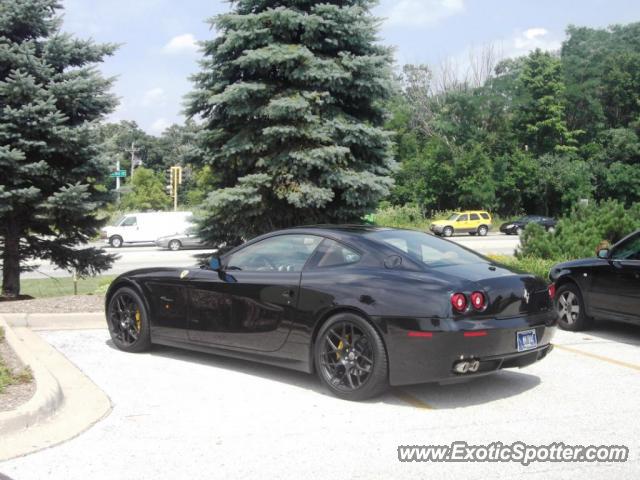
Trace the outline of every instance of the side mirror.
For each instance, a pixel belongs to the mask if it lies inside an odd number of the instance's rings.
[[[602,249],[598,250],[597,255],[598,258],[603,259],[609,259],[610,254],[610,250],[605,248],[606,249]]]
[[[209,265],[210,269],[216,271],[220,271],[221,269],[221,261],[219,257],[217,256],[212,256],[209,261]]]

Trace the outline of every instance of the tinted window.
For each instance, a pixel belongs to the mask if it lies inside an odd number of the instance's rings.
[[[368,234],[369,237],[379,241],[384,242],[405,253],[413,259],[423,263],[431,267],[438,267],[456,265],[487,263],[485,259],[454,244],[421,232],[397,230],[390,230],[388,231],[380,231]]]
[[[317,254],[317,259],[316,268],[337,267],[356,263],[360,260],[361,255],[353,250],[333,240],[325,239],[319,248]]]
[[[640,234],[629,239],[617,246],[614,250],[612,254],[612,258],[616,260],[640,260]]]
[[[282,235],[269,238],[248,246],[231,255],[226,263],[226,268],[230,270],[257,271],[282,272],[301,272],[308,259],[321,241],[321,237],[309,235]]]
[[[124,219],[120,226],[133,226],[137,225],[137,221],[136,217],[128,217]]]
[[[459,214],[457,213],[455,213],[449,216],[447,220],[451,221],[455,221],[458,218]]]
[[[487,221],[490,217],[488,213],[481,213],[481,217],[484,219],[487,219]]]
[[[468,219],[468,215],[466,214],[462,215],[457,219],[458,222],[467,221]]]
[[[470,215],[470,219],[473,220],[479,220],[480,218],[478,214],[473,213]]]

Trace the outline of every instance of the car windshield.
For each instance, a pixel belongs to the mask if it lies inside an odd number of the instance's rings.
[[[413,259],[430,267],[440,267],[456,265],[462,265],[482,263],[487,263],[486,259],[467,250],[455,244],[421,232],[406,230],[387,230],[385,231],[379,231],[368,234],[367,236],[376,240],[384,242],[405,253]]]
[[[524,216],[515,221],[520,222],[527,222],[531,220],[531,216]]]
[[[120,216],[113,224],[113,226],[119,226],[126,217],[127,216]]]
[[[451,216],[447,218],[447,220],[452,221],[457,219],[460,214],[459,213],[455,213],[451,215],[449,215]]]

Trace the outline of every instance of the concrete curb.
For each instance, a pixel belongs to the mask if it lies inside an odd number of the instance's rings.
[[[63,393],[58,382],[45,366],[33,355],[23,338],[19,338],[7,324],[5,320],[0,315],[0,326],[4,329],[7,342],[23,364],[30,367],[36,384],[36,391],[31,399],[14,410],[0,412],[0,432],[5,435],[28,428],[33,425],[46,419],[54,414],[63,401]]]
[[[27,327],[33,330],[55,330],[78,329],[101,329],[107,326],[104,312],[89,312],[85,313],[34,313],[0,314],[11,327]]]
[[[65,357],[30,329],[23,326],[13,327],[0,314],[0,323],[5,329],[8,342],[21,360],[32,368],[37,384],[37,389],[33,398],[25,404],[13,411],[0,413],[0,429],[2,440],[0,444],[0,462],[12,458],[25,455],[66,441],[80,434],[111,412],[112,405],[109,397]],[[63,325],[72,324],[73,320],[61,322],[62,315],[49,315],[53,320],[48,323],[44,321],[45,315],[40,315],[36,323],[43,329],[57,328],[53,325]],[[81,328],[91,322],[87,321],[76,324],[75,328]],[[101,318],[102,328],[106,325]]]

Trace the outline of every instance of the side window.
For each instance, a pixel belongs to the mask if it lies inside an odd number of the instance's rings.
[[[316,268],[336,267],[348,265],[356,263],[360,261],[361,255],[355,251],[333,240],[325,239],[319,248],[317,254],[317,261]]]
[[[483,213],[485,212],[481,213],[481,217],[486,220],[489,220],[490,217],[488,213]]]
[[[124,221],[122,222],[120,226],[126,227],[131,226],[136,226],[137,224],[137,218],[134,216],[130,217],[126,217]]]
[[[457,222],[461,222],[468,221],[468,216],[469,215],[465,214],[458,217]]]
[[[617,260],[640,260],[640,234],[629,239],[615,248],[612,254],[612,259]]]
[[[470,216],[470,218],[472,221],[476,221],[480,220],[480,218],[478,214],[474,213],[473,212]]]
[[[266,239],[241,249],[229,257],[226,263],[226,269],[233,270],[275,272],[301,272],[308,259],[322,241],[321,237],[310,235],[282,235]]]

